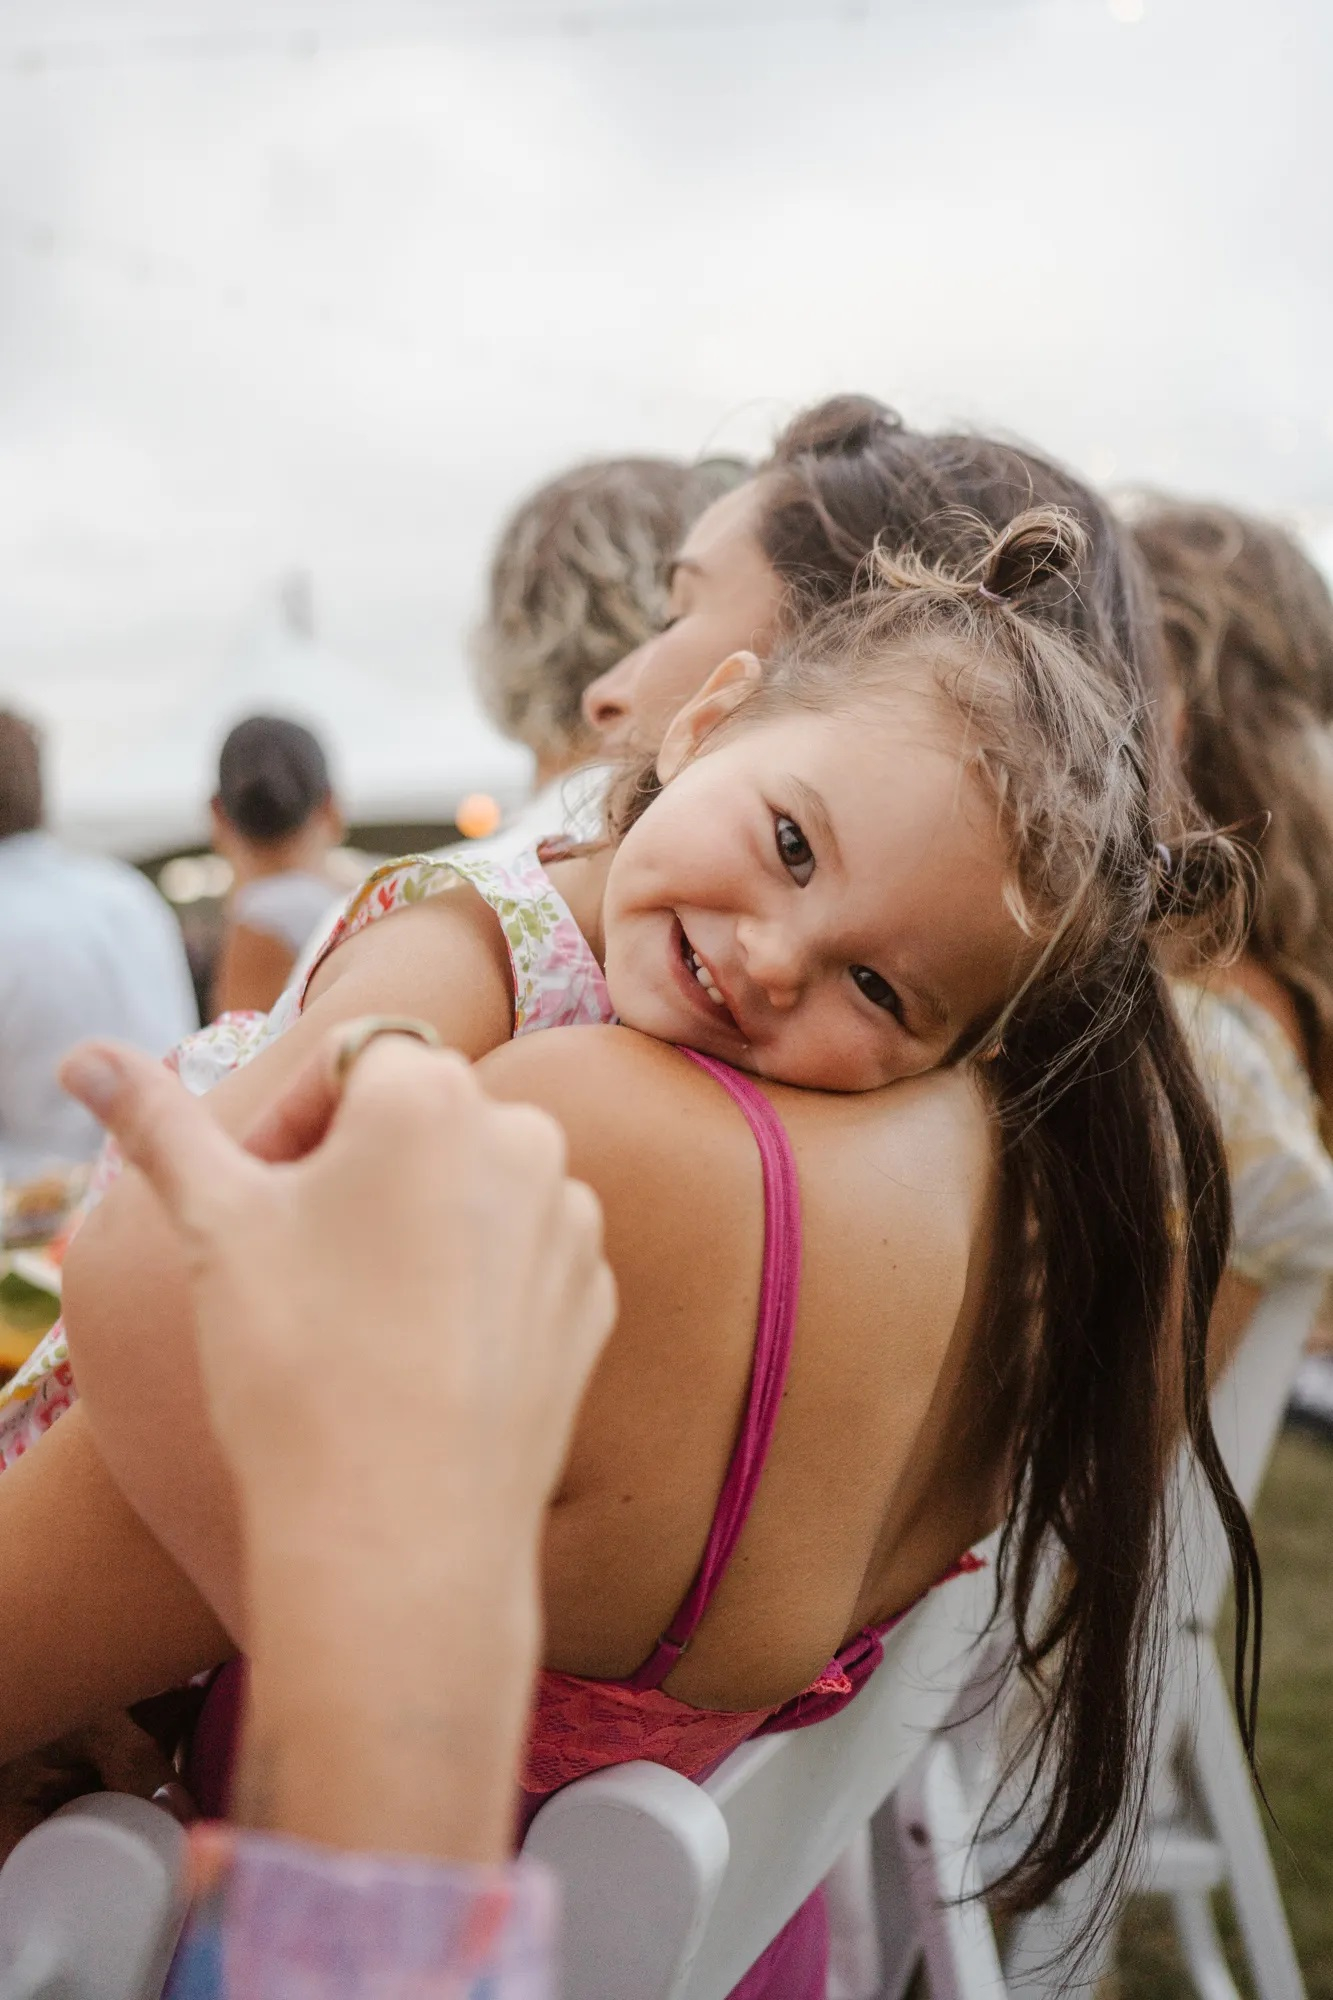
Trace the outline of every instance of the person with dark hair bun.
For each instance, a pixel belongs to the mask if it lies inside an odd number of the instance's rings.
[[[328,856],[341,840],[344,824],[334,799],[324,750],[312,732],[289,719],[255,715],[234,726],[220,754],[218,790],[212,801],[213,847],[232,867],[234,880],[212,996],[212,1013],[269,1010],[282,991],[301,950],[339,891],[327,871]]]

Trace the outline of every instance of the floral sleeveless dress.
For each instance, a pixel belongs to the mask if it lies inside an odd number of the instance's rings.
[[[299,1018],[313,974],[337,946],[375,921],[464,882],[470,884],[495,912],[506,941],[513,979],[515,1035],[557,1026],[607,1023],[613,1016],[602,971],[569,910],[549,880],[534,849],[508,859],[455,853],[448,861],[418,856],[394,861],[378,869],[355,892],[329,931],[310,948],[270,1014],[228,1014],[183,1042],[166,1060],[193,1094],[203,1094],[265,1049]],[[77,1397],[62,1318],[0,1393],[0,1471],[14,1462],[73,1404]],[[78,1217],[67,1238],[115,1180],[121,1166],[116,1147],[107,1142]]]

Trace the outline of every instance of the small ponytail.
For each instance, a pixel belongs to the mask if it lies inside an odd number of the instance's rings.
[[[1257,887],[1254,850],[1231,834],[1207,826],[1180,830],[1172,842],[1158,841],[1153,848],[1151,922],[1155,935],[1187,938],[1199,956],[1214,965],[1227,963],[1242,948]]]
[[[1088,538],[1070,510],[1050,507],[1030,510],[1016,518],[992,539],[977,568],[976,591],[986,600],[1021,611],[1024,597],[1040,582],[1057,577],[1073,583],[1088,552]]]

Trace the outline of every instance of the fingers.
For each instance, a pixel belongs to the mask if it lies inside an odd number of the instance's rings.
[[[566,1165],[565,1136],[556,1121],[534,1107],[501,1105],[485,1094],[470,1063],[454,1050],[429,1048],[403,1035],[385,1035],[367,1043],[346,1073],[338,1105],[328,1127],[329,1144],[381,1145],[393,1156],[428,1148],[444,1178],[435,1190],[441,1198],[492,1171],[506,1177],[517,1210],[542,1187],[554,1201],[562,1184]],[[320,1059],[334,1082],[344,1035],[334,1035]]]
[[[244,1138],[245,1151],[270,1164],[292,1163],[304,1158],[324,1141],[342,1097],[342,1084],[336,1073],[337,1038],[333,1038],[306,1064],[276,1104],[270,1105]]]
[[[375,1040],[399,1036],[436,1049],[439,1040],[427,1040],[427,1027],[394,1017],[370,1016],[348,1021],[328,1036],[323,1046],[299,1074],[278,1103],[267,1110],[245,1139],[246,1150],[271,1164],[292,1163],[312,1152],[326,1137],[345,1092],[347,1081]]]
[[[248,1163],[241,1151],[170,1071],[138,1051],[114,1043],[86,1042],[73,1049],[58,1071],[62,1086],[98,1119],[117,1142],[125,1158],[144,1175],[177,1227],[196,1234],[229,1191],[245,1182]]]

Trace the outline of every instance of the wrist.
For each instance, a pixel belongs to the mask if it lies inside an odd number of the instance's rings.
[[[313,1550],[303,1536],[258,1539],[249,1568],[248,1622],[252,1673],[240,1815],[253,1823],[336,1844],[489,1861],[509,1851],[514,1792],[527,1727],[539,1642],[535,1536],[522,1545],[478,1530],[432,1537],[424,1528],[390,1538],[364,1535],[350,1546],[332,1537],[325,1517],[323,1546]]]

